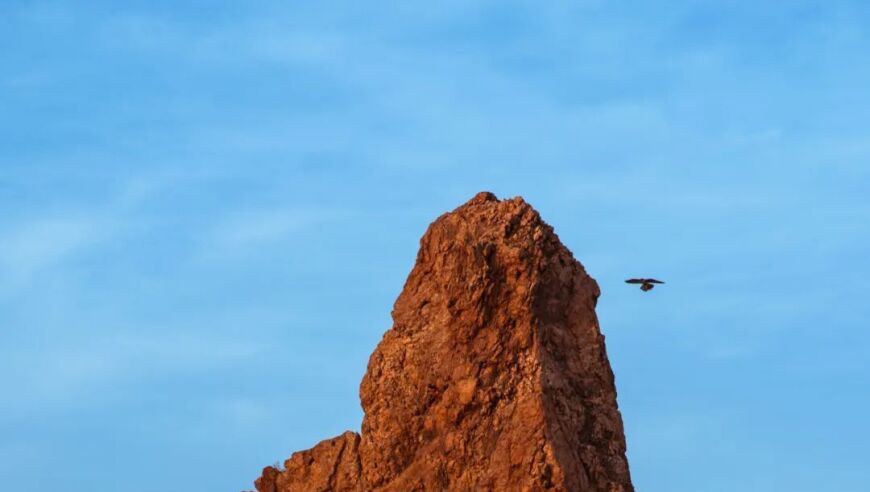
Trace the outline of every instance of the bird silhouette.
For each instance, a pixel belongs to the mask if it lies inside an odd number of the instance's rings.
[[[645,292],[650,290],[654,288],[654,284],[663,284],[665,282],[650,278],[633,278],[625,281],[626,283],[633,284],[641,284],[640,289]]]

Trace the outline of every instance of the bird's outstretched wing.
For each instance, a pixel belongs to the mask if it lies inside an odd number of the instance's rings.
[[[641,284],[646,282],[645,279],[631,278],[633,279],[629,279],[625,280],[625,283],[632,284]]]
[[[651,279],[645,279],[643,280],[647,283],[661,284],[664,284],[665,282],[650,278]]]

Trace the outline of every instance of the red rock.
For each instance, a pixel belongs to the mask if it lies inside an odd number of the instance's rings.
[[[268,466],[255,484],[259,492],[324,491],[423,491],[538,490],[632,492],[622,421],[617,406],[614,380],[594,310],[600,289],[534,209],[520,198],[499,201],[492,193],[483,193],[432,223],[421,240],[417,260],[393,309],[393,323],[372,355],[359,391],[365,415],[361,435],[349,432],[306,451],[294,453],[281,471]]]

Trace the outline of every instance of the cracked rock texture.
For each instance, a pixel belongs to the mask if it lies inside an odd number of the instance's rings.
[[[292,455],[282,471],[268,466],[255,484],[259,492],[332,491],[589,491],[632,492],[622,421],[617,406],[614,379],[594,310],[600,289],[534,209],[521,198],[501,200],[484,191],[460,207],[432,222],[421,240],[417,260],[392,311],[394,323],[372,354],[359,391],[365,415],[360,434],[349,432]]]

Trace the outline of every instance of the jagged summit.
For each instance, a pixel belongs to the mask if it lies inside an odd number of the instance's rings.
[[[487,191],[482,191],[478,193],[467,202],[467,204],[473,204],[484,203],[490,201],[499,201],[495,194]]]
[[[393,324],[375,349],[360,387],[360,397],[365,414],[360,434],[349,432],[291,456],[282,472],[268,466],[255,484],[260,492],[327,491],[550,490],[632,492],[621,417],[617,408],[614,380],[594,310],[600,289],[534,209],[520,197],[499,201],[493,193],[483,192],[431,224],[421,240],[417,260],[392,310]]]

